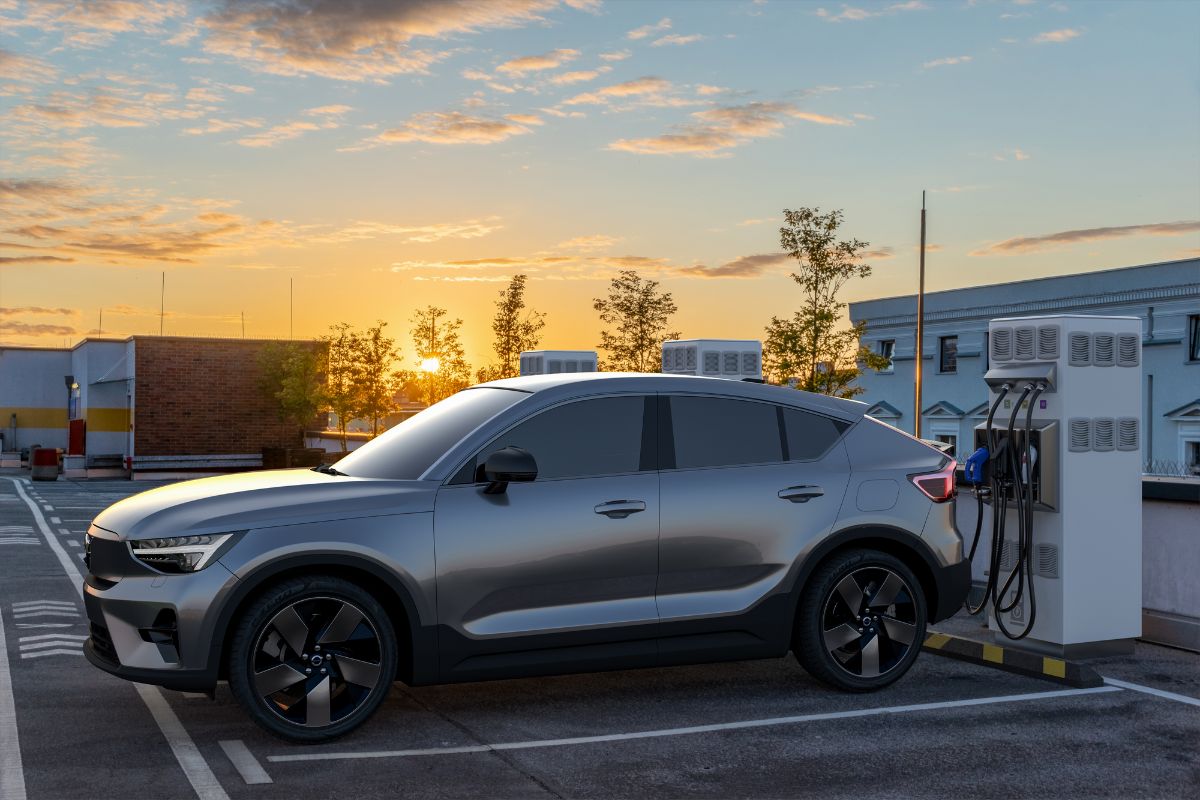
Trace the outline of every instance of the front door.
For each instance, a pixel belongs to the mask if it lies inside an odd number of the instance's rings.
[[[643,396],[619,395],[568,402],[536,413],[497,437],[475,457],[478,466],[494,451],[511,445],[530,451],[539,466],[535,482],[510,484],[503,494],[483,494],[482,483],[452,481],[439,490],[434,511],[440,658],[444,680],[650,665],[654,662],[657,612],[654,598],[658,556],[659,498],[655,437],[642,435],[645,417],[654,426],[654,401]]]

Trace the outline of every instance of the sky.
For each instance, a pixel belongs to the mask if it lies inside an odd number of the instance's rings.
[[[867,241],[873,276],[845,287],[846,302],[915,292],[921,192],[927,190],[929,291],[1200,256],[1200,4],[1187,2],[901,1],[861,2],[554,0],[246,0],[224,3],[104,0],[83,3],[0,0],[0,343],[63,347],[103,328],[104,335],[157,334],[163,272],[167,334],[242,336],[261,337],[315,337],[340,320],[362,328],[382,319],[405,345],[412,311],[432,303],[461,318],[468,359],[477,367],[488,361],[493,302],[513,273],[528,274],[530,306],[547,313],[544,348],[593,348],[601,326],[591,303],[622,268],[660,282],[680,306],[672,324],[687,338],[759,338],[772,315],[787,316],[801,303],[777,234],[783,208],[842,209],[845,235]]]

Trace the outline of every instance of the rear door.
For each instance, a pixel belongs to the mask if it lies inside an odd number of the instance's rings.
[[[654,595],[657,572],[659,503],[654,400],[638,394],[574,400],[539,412],[495,438],[459,475],[469,475],[490,453],[509,445],[529,450],[539,466],[535,482],[509,484],[504,494],[486,495],[472,477],[440,488],[435,509],[439,638],[445,680],[623,666],[642,666],[654,663],[657,614]]]
[[[832,529],[848,481],[849,465],[840,438],[844,423],[798,409],[757,401],[702,395],[671,395],[661,415],[664,440],[662,445],[660,563],[657,597],[663,639],[660,646],[664,662],[779,654],[787,649],[787,624],[795,600],[782,589],[798,556]]]

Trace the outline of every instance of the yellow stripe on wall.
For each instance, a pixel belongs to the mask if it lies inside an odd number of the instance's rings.
[[[106,432],[128,432],[128,408],[88,408],[86,412],[87,433]]]
[[[0,408],[0,429],[7,430],[10,424],[12,414],[16,413],[16,423],[18,430],[35,428],[40,429],[67,428],[67,409],[63,408],[13,407]]]

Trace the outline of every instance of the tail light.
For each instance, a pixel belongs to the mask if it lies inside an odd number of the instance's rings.
[[[943,503],[952,499],[956,495],[955,464],[952,460],[946,467],[936,472],[918,474],[909,476],[913,484],[934,503]]]

